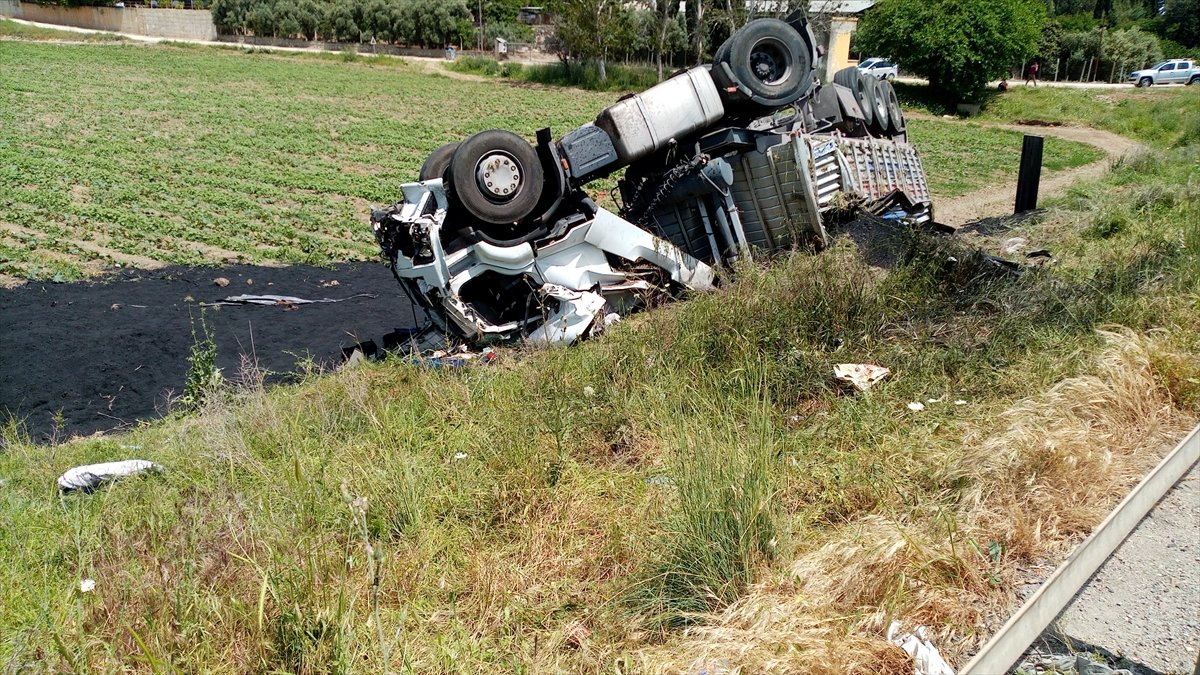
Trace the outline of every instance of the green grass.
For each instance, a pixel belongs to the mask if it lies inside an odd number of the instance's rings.
[[[400,184],[413,180],[427,153],[439,145],[486,128],[510,128],[529,137],[542,125],[561,133],[593,118],[614,96],[564,88],[527,88],[433,76],[402,60],[338,55],[281,55],[192,46],[57,46],[5,41],[0,48],[0,228],[0,275],[17,278],[74,279],[106,266],[160,263],[203,264],[238,258],[249,262],[320,263],[374,257],[377,252],[366,223],[369,205],[390,203],[398,197]],[[912,127],[936,195],[951,196],[1009,177],[1015,170],[1020,138],[1011,132],[917,120]],[[1089,162],[1094,152],[1080,145],[1050,141],[1045,152],[1050,168]]]
[[[648,66],[627,66],[619,64],[608,64],[606,69],[607,79],[601,81],[598,66],[593,62],[564,64],[560,63],[525,65],[513,62],[499,62],[493,58],[468,56],[443,65],[453,71],[492,77],[497,77],[562,87],[573,87],[594,91],[626,92],[645,90],[658,82],[656,69]]]
[[[1036,121],[1093,126],[1137,139],[1156,147],[1179,147],[1200,138],[1200,124],[1195,113],[1200,107],[1200,87],[1172,86],[1142,90],[1131,87],[1106,90],[1094,90],[1042,87],[1035,88],[1017,87],[990,100],[985,107],[982,120]]]
[[[103,32],[87,33],[26,25],[0,16],[0,39],[13,39],[39,41],[96,42],[119,42],[126,39],[116,34]]]
[[[956,197],[989,185],[1003,185],[1013,182],[1019,164],[1022,134],[1015,132],[984,127],[978,124],[926,119],[910,119],[908,123],[910,141],[918,148],[927,171],[931,189],[936,197]],[[1105,156],[1100,150],[1084,144],[1050,137],[1045,140],[1043,163],[1045,169],[1055,171],[1087,164],[1101,159]]]
[[[725,289],[635,317],[579,348],[503,352],[500,365],[455,371],[384,362],[267,391],[253,385],[211,395],[202,410],[120,436],[41,446],[26,441],[15,423],[4,430],[0,464],[0,661],[21,667],[106,672],[130,666],[163,671],[412,672],[644,672],[687,670],[702,649],[749,672],[910,672],[881,637],[888,618],[902,617],[965,634],[1003,607],[1019,570],[1084,534],[1200,407],[1200,203],[1194,191],[1168,189],[1200,179],[1196,145],[1128,161],[1101,182],[1079,186],[1041,221],[1021,226],[1052,243],[1060,264],[1015,277],[989,275],[965,243],[901,233],[892,243],[901,263],[886,272],[866,265],[844,238],[823,255],[791,254],[769,266],[745,266]],[[121,482],[92,495],[56,496],[53,479],[68,466],[132,455],[162,463],[166,474]],[[846,361],[885,364],[893,374],[869,392],[857,394],[831,380],[832,366]],[[1107,342],[1093,331],[1115,323],[1149,336]],[[80,579],[96,580],[94,592],[79,593]],[[962,659],[954,641],[943,652]]]
[[[612,97],[576,91],[533,91],[437,77],[390,59],[385,66],[366,58],[354,63],[200,48],[121,46],[63,46],[5,42],[0,49],[0,213],[0,246],[12,251],[0,265],[0,274],[28,277],[81,273],[88,261],[119,262],[132,255],[172,263],[208,263],[225,256],[264,261],[323,263],[339,259],[373,257],[377,252],[366,223],[369,205],[394,202],[402,183],[413,180],[426,154],[438,145],[488,127],[511,128],[530,137],[543,124],[562,132],[583,122]],[[115,253],[80,252],[78,241],[93,242]]]

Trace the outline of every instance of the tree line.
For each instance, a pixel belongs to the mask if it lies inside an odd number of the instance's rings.
[[[855,48],[864,54],[891,57],[905,70],[928,78],[935,89],[950,99],[964,100],[977,94],[988,81],[1025,73],[1033,62],[1038,62],[1042,79],[1124,81],[1129,71],[1150,65],[1164,58],[1200,57],[1200,0],[881,0],[864,14],[855,37]]]
[[[212,9],[214,23],[222,33],[282,38],[364,43],[372,41],[440,49],[452,45],[473,45],[477,43],[479,13],[473,10],[483,3],[470,3],[466,0],[213,0]],[[518,41],[532,38],[532,29],[516,22],[519,2],[494,0],[484,4],[483,20],[487,29],[484,37],[489,45],[496,36]]]

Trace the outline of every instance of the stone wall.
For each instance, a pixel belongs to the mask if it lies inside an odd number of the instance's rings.
[[[210,11],[155,8],[71,7],[0,0],[0,15],[36,22],[113,32],[118,32],[155,37],[180,39],[213,40],[217,39],[217,32]]]

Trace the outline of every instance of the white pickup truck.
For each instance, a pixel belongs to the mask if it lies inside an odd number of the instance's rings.
[[[1200,83],[1200,70],[1192,60],[1186,59],[1175,59],[1161,62],[1149,68],[1132,72],[1129,76],[1129,81],[1139,87],[1147,87],[1152,85],[1175,83],[1189,85]]]

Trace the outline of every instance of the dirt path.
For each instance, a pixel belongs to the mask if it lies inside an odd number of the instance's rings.
[[[1020,133],[1054,137],[1088,144],[1107,154],[1107,158],[1087,165],[1043,175],[1039,191],[1039,197],[1056,195],[1075,183],[1101,177],[1121,157],[1144,148],[1141,144],[1122,136],[1106,131],[1088,127],[1056,126],[1033,124],[983,124],[989,127],[1015,131]],[[959,226],[980,218],[1011,212],[1015,199],[1015,181],[993,184],[956,198],[940,200],[936,203],[936,214],[939,221],[950,225]]]

